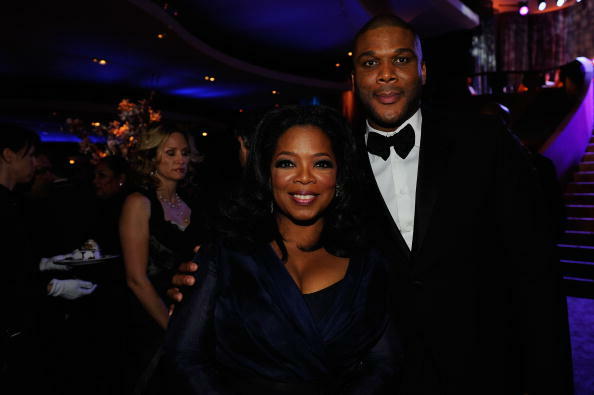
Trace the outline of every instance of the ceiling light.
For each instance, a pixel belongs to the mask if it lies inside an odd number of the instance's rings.
[[[70,159],[69,162],[70,165],[73,165],[77,162],[73,159]]]
[[[103,66],[107,64],[107,61],[104,59],[100,59],[98,62],[99,64]]]
[[[349,51],[348,54],[349,58],[350,57],[352,56],[352,52]]]
[[[160,34],[157,34],[157,38],[160,39],[162,39],[166,36],[162,33],[158,33]]]
[[[209,81],[214,82],[215,81],[215,77],[211,77],[210,76]]]
[[[279,93],[278,91],[274,90],[272,90],[272,94],[275,95]]]
[[[208,76],[206,76],[203,78],[207,81],[211,78]]]
[[[340,63],[336,63],[335,65],[337,69],[338,68],[341,66]]]
[[[565,0],[557,0],[556,6],[557,5],[559,7],[563,6],[565,4]]]
[[[523,16],[527,15],[529,12],[528,4],[526,1],[522,1],[518,3],[519,5],[519,14]]]
[[[581,3],[582,0],[576,0],[576,3]]]
[[[540,1],[538,5],[538,10],[542,11],[546,9],[547,5],[546,1]]]
[[[208,136],[208,134],[205,130],[203,133],[202,131],[202,136],[204,137]]]

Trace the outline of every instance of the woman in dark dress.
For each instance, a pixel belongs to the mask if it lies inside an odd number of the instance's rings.
[[[355,143],[347,125],[337,111],[324,107],[288,107],[270,112],[261,121],[251,146],[241,193],[225,211],[221,224],[220,243],[202,248],[196,260],[200,263],[196,285],[187,294],[172,316],[166,339],[166,355],[188,392],[194,394],[305,394],[309,393],[344,394],[376,394],[389,392],[398,372],[399,344],[391,323],[388,284],[388,266],[381,256],[367,247],[359,230],[358,178]]]
[[[133,295],[128,327],[130,336],[127,343],[127,388],[134,387],[134,393],[159,393],[159,386],[152,375],[159,360],[160,350],[169,317],[165,301],[165,292],[169,284],[173,269],[181,262],[191,258],[195,244],[201,241],[197,231],[201,227],[187,201],[178,189],[179,184],[187,178],[192,155],[188,136],[184,133],[160,126],[149,130],[139,138],[139,146],[135,151],[131,162],[133,173],[136,177],[137,191],[130,194],[125,200],[120,221],[120,236],[127,283]],[[153,380],[153,384],[148,385],[149,380]]]

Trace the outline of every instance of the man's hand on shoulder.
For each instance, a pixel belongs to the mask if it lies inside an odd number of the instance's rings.
[[[193,286],[195,283],[195,277],[190,273],[195,273],[198,269],[198,264],[194,262],[190,261],[181,263],[178,268],[178,272],[173,276],[172,281],[172,287],[167,290],[167,294],[170,299],[175,303],[181,302],[183,298],[183,294],[180,289],[180,287],[187,286]],[[194,249],[195,254],[200,250],[200,246],[196,246]],[[173,304],[170,309],[170,315],[173,311]]]

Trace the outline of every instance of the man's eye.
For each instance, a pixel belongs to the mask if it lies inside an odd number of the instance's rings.
[[[275,167],[278,168],[287,168],[294,167],[294,165],[292,161],[284,159],[285,160],[279,160],[275,162]]]
[[[328,160],[322,160],[315,162],[314,167],[321,168],[327,168],[329,169],[334,168],[334,164],[332,161]]]
[[[363,62],[363,66],[367,67],[371,67],[377,64],[377,61],[375,60],[367,60]]]
[[[408,63],[410,60],[410,58],[405,56],[399,56],[401,57],[397,57],[394,59],[394,63]]]

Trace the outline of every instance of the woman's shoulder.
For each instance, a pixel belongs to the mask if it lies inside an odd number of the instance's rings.
[[[145,195],[139,192],[131,192],[124,200],[123,210],[149,210],[150,213],[151,205],[151,200]]]
[[[222,242],[211,242],[200,247],[199,251],[195,255],[193,260],[201,266],[204,262],[211,270],[227,272],[230,273],[238,270],[245,273],[250,272],[258,272],[260,265],[273,259],[271,255],[273,252],[268,250],[264,247],[251,251],[246,251],[231,247]]]
[[[234,248],[221,241],[213,241],[201,246],[199,250],[196,255],[198,257],[208,257],[212,258],[215,257],[219,260],[244,260],[248,259],[250,260],[254,259],[254,252],[249,252]]]
[[[130,208],[135,209],[150,209],[151,203],[150,199],[145,195],[141,193],[136,191],[131,193],[125,198],[124,203],[124,207],[130,209]]]
[[[383,270],[389,271],[393,265],[393,264],[387,255],[380,250],[376,248],[371,247],[360,252],[359,256],[366,264],[370,268],[380,268]]]

